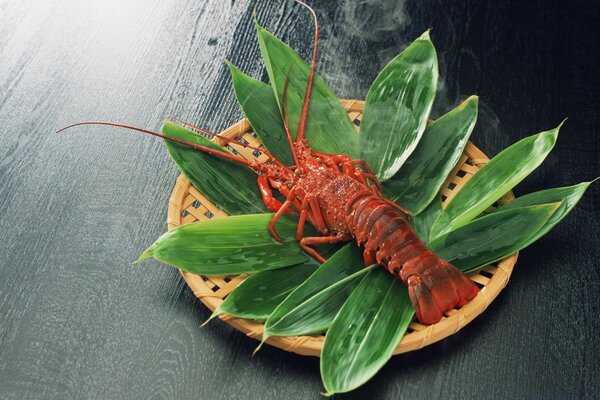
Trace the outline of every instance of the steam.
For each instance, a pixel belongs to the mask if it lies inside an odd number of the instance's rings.
[[[388,62],[402,51],[427,28],[433,28],[432,39],[437,48],[440,73],[434,105],[431,116],[437,118],[452,110],[472,94],[478,95],[479,82],[470,78],[463,82],[464,77],[480,76],[481,63],[476,52],[469,48],[459,48],[456,29],[448,15],[443,2],[439,4],[439,14],[435,21],[419,21],[418,15],[432,15],[420,12],[418,4],[407,8],[408,0],[400,0],[393,2],[385,0],[341,0],[338,6],[329,12],[322,8],[319,13],[319,19],[322,30],[319,58],[319,71],[340,98],[365,98],[372,82],[378,73]],[[477,145],[489,151],[497,146],[499,142],[507,146],[509,141],[508,136],[503,130],[499,117],[484,99],[479,98],[479,115],[473,139]],[[469,21],[464,21],[468,29]],[[457,56],[459,64],[455,63]]]
[[[410,23],[410,19],[406,11],[404,1],[393,2],[378,0],[362,0],[358,1],[350,0],[345,0],[342,4],[341,12],[345,23],[346,33],[354,33],[355,36],[361,37],[368,41],[377,42],[385,41],[403,30]]]
[[[410,22],[410,18],[406,11],[405,0],[394,2],[379,0],[342,0],[333,14],[333,18],[323,14],[319,15],[321,26],[329,27],[321,40],[320,65],[320,71],[324,77],[336,91],[339,97],[364,98],[373,79],[382,67],[410,43],[405,33]],[[372,48],[374,43],[382,49],[377,52],[377,59],[368,58],[372,55]],[[356,58],[362,54],[370,56],[359,59],[358,65]]]

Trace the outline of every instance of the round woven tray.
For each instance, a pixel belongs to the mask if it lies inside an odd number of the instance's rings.
[[[441,321],[433,325],[425,326],[413,320],[407,332],[393,353],[398,354],[418,349],[438,341],[455,333],[484,311],[506,285],[518,257],[518,252],[500,261],[487,266],[469,276],[481,289],[477,296],[462,308],[452,310],[445,314]],[[185,176],[180,175],[173,190],[168,209],[168,230],[184,224],[206,219],[226,217],[226,213],[205,197],[198,188],[194,188]],[[215,310],[227,295],[249,275],[217,276],[209,277],[183,272],[183,277],[197,298],[211,310]],[[450,174],[441,191],[444,206],[462,187],[482,165],[489,161],[488,157],[469,141],[457,165]],[[271,337],[265,343],[302,355],[319,356],[324,342],[324,334],[313,336]],[[226,314],[218,317],[252,338],[261,340],[264,326],[261,322],[232,317]],[[260,147],[261,143],[254,133],[248,121],[244,119],[222,132],[220,136],[231,138],[242,138],[251,145]],[[365,102],[356,100],[340,100],[342,104],[358,128]],[[253,151],[235,144],[225,146],[247,159],[257,158],[261,162],[267,158],[263,155],[254,156]],[[511,191],[497,203],[513,200],[514,196]]]

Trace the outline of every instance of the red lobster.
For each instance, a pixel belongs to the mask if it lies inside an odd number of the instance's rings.
[[[275,213],[269,225],[269,231],[276,240],[282,241],[275,229],[276,222],[285,212],[300,212],[296,238],[306,252],[321,262],[326,260],[312,247],[322,244],[330,244],[355,239],[359,245],[364,246],[364,258],[366,266],[378,263],[408,286],[410,297],[420,323],[431,324],[438,322],[446,311],[465,304],[477,295],[478,289],[461,271],[429,250],[407,223],[411,213],[382,196],[380,183],[365,161],[352,159],[345,155],[319,153],[311,149],[305,135],[305,131],[318,51],[318,24],[315,12],[307,5],[299,1],[312,15],[315,26],[313,55],[297,132],[297,136],[294,141],[289,128],[286,105],[287,79],[283,88],[282,107],[284,126],[295,163],[295,166],[285,166],[267,151],[260,149],[270,160],[265,163],[245,160],[233,155],[179,139],[168,137],[158,133],[126,125],[107,122],[84,122],[68,126],[62,130],[78,125],[95,124],[115,126],[135,130],[185,145],[221,158],[229,159],[250,168],[259,174],[258,185],[267,208]],[[323,235],[314,237],[305,237],[303,232],[306,219]],[[274,197],[272,187],[287,197],[283,204]],[[223,140],[258,150],[250,145],[218,136]],[[215,134],[184,122],[188,126],[211,136]]]

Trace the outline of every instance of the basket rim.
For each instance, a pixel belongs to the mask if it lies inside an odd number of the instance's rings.
[[[443,339],[457,332],[469,323],[486,309],[508,283],[519,253],[517,252],[497,262],[497,266],[487,266],[468,276],[483,286],[476,297],[458,310],[452,310],[438,323],[427,326],[412,322],[413,332],[405,334],[393,353],[395,355],[419,349]],[[226,283],[216,293],[207,285],[205,277],[187,272],[181,271],[182,276],[197,298],[212,311],[218,307],[225,296],[245,279],[248,275],[236,276]],[[182,224],[182,204],[185,198],[190,195],[209,201],[190,182],[184,175],[180,174],[173,189],[169,202],[167,223],[170,230]],[[314,336],[275,336],[267,338],[266,343],[276,347],[302,355],[319,356],[322,348],[324,336],[316,335]],[[464,160],[460,161],[444,184],[443,189],[455,177],[457,172],[466,165],[473,169],[473,174],[490,159],[469,140],[463,154]],[[258,321],[243,319],[224,314],[218,317],[253,339],[262,340],[264,324]],[[219,134],[228,137],[239,137],[252,130],[247,119],[242,119]],[[339,100],[351,117],[353,113],[361,113],[364,107],[364,100]],[[509,201],[515,198],[512,191],[502,198],[501,202]],[[482,270],[492,277],[478,275]],[[226,213],[222,212],[215,217],[225,217]],[[465,164],[466,159],[474,165]]]

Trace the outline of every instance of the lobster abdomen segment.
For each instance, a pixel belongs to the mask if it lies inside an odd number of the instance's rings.
[[[377,262],[406,284],[419,321],[425,324],[437,323],[445,312],[455,307],[463,305],[476,296],[479,289],[464,273],[428,249],[408,223],[404,215],[377,195],[372,194],[358,197],[349,204],[348,228],[359,244],[364,246],[365,260],[369,263]]]

